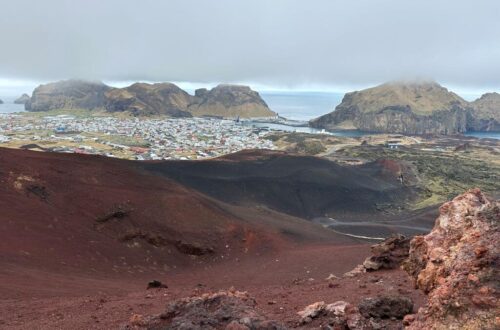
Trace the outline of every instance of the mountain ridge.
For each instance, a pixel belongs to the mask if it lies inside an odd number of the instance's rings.
[[[393,81],[359,91],[347,93],[340,104],[331,112],[310,121],[310,126],[318,128],[333,129],[354,129],[374,132],[387,133],[414,134],[459,134],[471,130],[484,130],[485,120],[478,109],[484,104],[495,104],[495,108],[488,108],[489,112],[500,113],[500,107],[496,108],[496,104],[500,102],[490,102],[489,97],[486,102],[468,102],[453,92],[433,81]],[[494,122],[488,126],[497,130]]]
[[[113,88],[101,82],[95,82],[79,80],[64,80],[38,86],[33,92],[32,96],[25,104],[25,110],[30,111],[43,111],[63,109],[82,109],[94,110],[98,109],[110,112],[128,112],[134,115],[165,115],[173,117],[209,116],[234,117],[272,117],[276,115],[268,106],[256,91],[247,86],[237,85],[219,85],[210,90],[201,89],[193,96],[172,83],[135,83],[129,86],[121,88]]]
[[[366,131],[411,134],[453,134],[466,132],[466,123],[467,102],[461,98],[435,82],[390,82],[360,91],[351,92],[345,95],[341,103],[334,111],[310,121],[310,125],[317,128],[336,129],[357,129]]]

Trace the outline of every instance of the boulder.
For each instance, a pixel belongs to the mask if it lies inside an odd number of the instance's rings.
[[[346,94],[339,106],[332,112],[310,121],[311,127],[330,129],[355,129],[373,132],[411,134],[453,134],[465,132],[466,128],[466,114],[469,107],[468,103],[457,95],[449,91],[435,82],[391,82],[367,89]]]
[[[297,313],[300,317],[300,324],[307,324],[311,322],[315,319],[321,317],[327,317],[330,319],[329,323],[339,325],[337,326],[342,326],[347,324],[347,312],[354,306],[344,301],[338,301],[330,304],[326,304],[323,300],[318,302],[314,303],[307,306],[302,310]]]
[[[146,317],[141,316],[140,321],[140,326],[150,329],[261,329],[276,330],[285,329],[285,327],[276,321],[265,319],[256,309],[256,301],[245,292],[231,291],[222,291],[215,293],[208,293],[198,296],[180,299],[170,303],[165,311],[158,315]],[[131,320],[129,325],[125,328],[131,329],[138,323],[134,320]]]
[[[353,269],[343,274],[344,279],[345,278],[349,278],[356,277],[366,272],[366,268],[362,265],[358,265]]]
[[[386,239],[382,242],[371,247],[372,256],[368,257],[363,264],[364,268],[368,271],[372,271],[382,269],[393,269],[399,267],[402,262],[408,257],[410,245],[410,239],[400,234],[396,234]]]
[[[493,329],[499,327],[500,304],[498,298],[498,290],[500,243],[500,201],[490,200],[478,189],[473,189],[442,205],[434,227],[428,235],[415,237],[410,244],[409,258],[402,266],[414,279],[416,286],[428,294],[428,304],[417,312],[414,317],[408,318],[409,329],[451,328],[478,329]]]
[[[402,319],[406,315],[412,313],[413,309],[413,302],[410,298],[402,296],[380,296],[372,298],[366,298],[361,301],[358,306],[359,311],[363,316],[367,318],[371,317],[379,319],[384,318],[389,318],[394,317],[398,319]]]
[[[30,96],[27,94],[25,93],[23,94],[13,102],[16,104],[25,104],[30,101]]]
[[[320,301],[309,305],[307,306],[302,310],[297,313],[300,317],[302,323],[306,323],[324,313],[326,305],[324,301]]]
[[[168,288],[168,286],[160,281],[156,280],[151,280],[153,281],[149,281],[147,285],[147,289],[160,288]]]
[[[192,103],[189,106],[189,111],[195,116],[208,116],[235,117],[249,118],[252,117],[273,117],[277,115],[270,110],[265,102],[258,93],[254,91],[248,86],[232,85],[219,85],[209,91],[205,89],[199,89],[195,91],[195,96]]]
[[[38,86],[33,92],[32,97],[25,104],[25,109],[29,111],[45,111],[57,109],[103,109],[105,102],[105,93],[111,87],[99,82],[90,82],[78,80],[66,80]]]

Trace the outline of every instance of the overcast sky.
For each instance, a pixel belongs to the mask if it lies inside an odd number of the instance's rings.
[[[500,0],[423,0],[415,1],[393,0],[300,0],[210,0],[47,0],[0,0],[0,85],[5,86],[14,81],[20,85],[67,78],[78,78],[109,81],[164,81],[204,83],[228,82],[242,82],[266,88],[324,89],[341,90],[380,83],[389,80],[417,77],[436,80],[450,87],[464,91],[500,90]]]

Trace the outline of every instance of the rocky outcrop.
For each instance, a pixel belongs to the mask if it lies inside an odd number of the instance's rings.
[[[409,255],[410,239],[401,234],[397,234],[388,238],[382,242],[371,247],[372,256],[368,257],[363,264],[364,268],[369,271],[373,271],[381,269],[393,269],[399,267],[400,265]]]
[[[500,327],[498,315],[500,315],[499,290],[498,280],[499,276],[500,236],[499,226],[500,220],[500,201],[489,201],[478,189],[473,189],[440,207],[440,214],[433,229],[428,235],[415,237],[411,242],[409,259],[404,263],[404,268],[415,280],[416,286],[428,294],[428,303],[413,316],[405,318],[405,323],[409,325],[409,329],[494,329]]]
[[[362,300],[357,307],[345,301],[338,301],[330,304],[320,301],[307,306],[303,310],[298,312],[300,319],[300,325],[309,325],[307,328],[317,328],[310,325],[316,319],[323,319],[321,323],[328,324],[321,329],[401,329],[401,321],[396,321],[401,319],[413,311],[413,301],[407,297],[396,295],[397,296],[383,295],[384,296],[369,297]]]
[[[255,329],[261,329],[276,330],[285,329],[285,327],[276,321],[268,320],[264,317],[255,309],[256,305],[256,301],[245,292],[233,291],[222,291],[212,294],[208,293],[203,295],[180,299],[170,303],[165,312],[159,315],[150,317],[144,317],[140,315],[136,315],[130,320],[130,324],[124,328],[129,329],[146,328],[149,329],[232,329],[236,330]]]
[[[45,111],[57,109],[94,109],[103,108],[105,103],[105,93],[111,87],[99,82],[91,82],[76,80],[67,80],[41,85],[34,90],[31,99],[25,103],[25,109],[29,111]]]
[[[488,93],[483,95],[478,99],[471,103],[471,109],[468,114],[467,129],[471,131],[500,131],[500,93]]]
[[[4,103],[3,100],[0,99],[0,104],[3,104]]]
[[[19,103],[24,103],[27,111],[44,111],[58,109],[104,109],[109,112],[127,112],[136,115],[150,116],[155,115],[166,115],[172,117],[210,116],[231,117],[269,117],[277,115],[270,110],[258,93],[252,90],[248,86],[228,85],[220,85],[210,90],[204,89],[198,89],[193,96],[171,83],[137,83],[124,88],[112,88],[101,83],[89,82],[74,80],[67,80],[39,86],[35,89],[31,98],[25,94],[19,99]]]
[[[466,114],[469,106],[462,98],[436,83],[420,82],[393,82],[364,90],[345,94],[340,105],[336,107],[335,111],[310,121],[312,127],[331,129],[355,129],[373,132],[410,134],[453,134],[465,132],[466,128]]]
[[[195,91],[195,96],[192,103],[189,107],[189,111],[196,116],[206,116],[204,115],[227,117],[240,117],[244,118],[253,117],[272,117],[277,114],[271,111],[265,102],[258,93],[254,91],[247,86],[233,85],[219,85],[211,90],[203,89],[199,89]]]
[[[25,104],[30,101],[30,96],[27,94],[25,93],[23,94],[13,102],[16,104]]]
[[[359,303],[358,307],[361,314],[362,315],[367,318],[371,317],[379,319],[385,318],[389,318],[393,317],[398,319],[402,319],[406,315],[412,313],[413,309],[413,302],[410,298],[403,296],[394,296],[384,295],[382,296],[365,298]]]
[[[115,88],[110,90],[105,93],[106,100],[105,105],[106,110],[110,112],[129,112],[135,115],[167,115],[173,117],[189,117],[192,115],[186,110],[191,100],[191,96],[187,93],[175,85],[170,83],[158,83],[154,84],[142,83],[136,83],[128,87],[122,88]]]

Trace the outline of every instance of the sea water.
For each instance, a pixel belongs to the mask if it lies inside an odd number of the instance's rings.
[[[468,132],[463,134],[466,136],[470,136],[482,139],[499,139],[500,141],[500,132]]]
[[[4,103],[0,105],[0,113],[10,113],[21,112],[25,111],[24,106],[24,104],[16,104],[14,103],[14,99],[8,98],[0,98],[2,99]]]
[[[327,92],[285,91],[265,91],[260,93],[261,96],[272,110],[282,117],[289,119],[307,121],[333,111],[338,104],[340,104],[344,94],[343,93]]]

